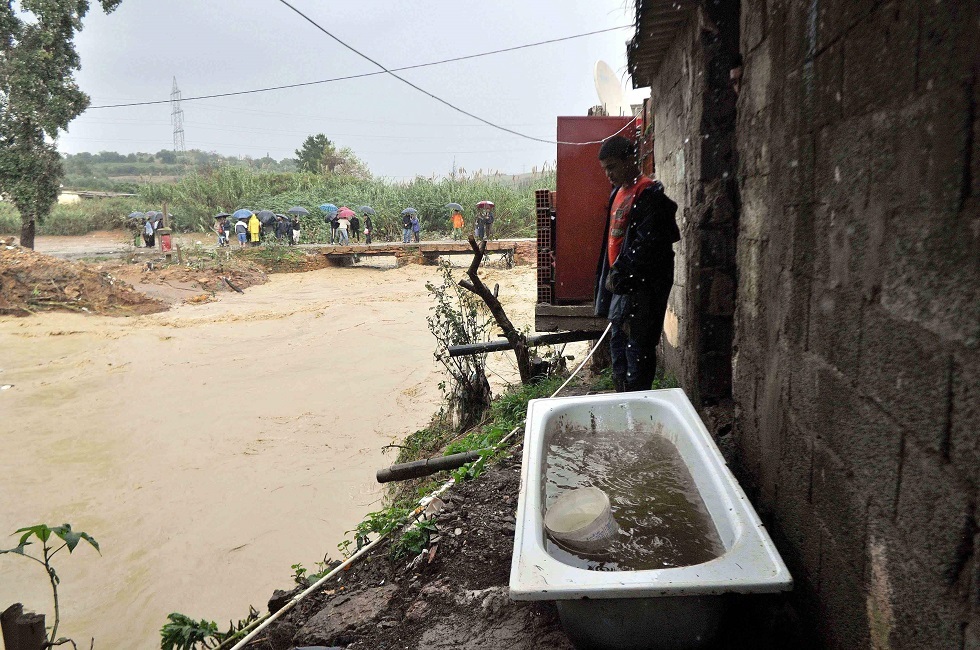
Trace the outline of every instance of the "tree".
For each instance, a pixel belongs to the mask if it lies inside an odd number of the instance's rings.
[[[55,146],[59,131],[63,129],[89,105],[89,97],[79,89],[73,75],[80,67],[80,60],[74,46],[74,38],[89,8],[89,0],[19,0],[15,9],[13,0],[0,1],[0,187],[20,212],[22,221],[21,245],[33,249],[36,224],[47,216],[56,201],[63,170],[61,158]],[[104,11],[111,12],[120,4],[121,0],[98,0]]]
[[[372,177],[370,170],[364,162],[355,155],[352,149],[345,147],[338,152],[337,156],[340,160],[331,171],[338,175],[352,177],[361,180],[370,180]]]
[[[312,136],[308,136],[300,149],[296,150],[296,154],[300,170],[315,173],[320,173],[321,167],[325,152],[334,148],[333,144],[323,133]]]
[[[177,156],[174,151],[166,150],[160,150],[155,156],[161,163],[166,164],[175,164],[177,161]]]

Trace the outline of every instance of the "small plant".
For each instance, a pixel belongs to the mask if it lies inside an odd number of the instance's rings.
[[[437,528],[435,522],[430,520],[420,520],[413,526],[404,532],[392,545],[391,553],[392,559],[398,559],[402,557],[418,555],[426,548],[433,533],[437,532]]]
[[[57,632],[60,622],[60,609],[58,591],[60,580],[50,561],[61,550],[67,548],[69,553],[72,553],[80,541],[85,540],[101,554],[99,546],[95,539],[86,533],[72,530],[70,525],[66,523],[53,528],[43,524],[18,529],[14,534],[22,533],[18,545],[12,549],[0,550],[0,554],[13,553],[35,561],[45,567],[52,588],[54,607],[54,621],[47,644],[48,647],[69,643],[77,649],[76,645],[71,638],[57,638]],[[38,558],[26,553],[25,549],[32,544],[30,537],[36,537],[42,544],[42,557]],[[49,544],[53,536],[64,542],[59,546]]]
[[[296,584],[300,586],[308,586],[310,582],[306,575],[308,571],[301,563],[297,563],[297,564],[290,565],[294,572],[292,576]]]
[[[481,420],[491,400],[490,387],[486,377],[486,353],[455,357],[449,356],[448,347],[455,345],[473,343],[486,340],[492,325],[485,306],[476,296],[462,288],[453,278],[451,266],[444,261],[440,266],[441,284],[426,283],[426,288],[435,300],[431,315],[427,317],[427,325],[438,343],[433,357],[444,366],[448,374],[448,383],[442,382],[438,385],[444,393],[454,423],[459,431],[466,430]]]
[[[195,650],[199,648],[214,648],[217,644],[212,642],[218,631],[217,624],[212,621],[202,620],[196,621],[181,613],[175,612],[168,615],[168,622],[161,628],[161,650]]]
[[[161,650],[191,650],[214,649],[238,637],[254,622],[260,618],[260,613],[250,605],[248,617],[237,622],[229,622],[228,632],[220,633],[215,622],[204,619],[197,621],[179,612],[175,612],[168,615],[168,621],[161,629]]]

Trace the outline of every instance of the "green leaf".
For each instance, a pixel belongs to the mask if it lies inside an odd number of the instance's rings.
[[[70,524],[65,523],[61,526],[51,529],[54,534],[65,542],[70,553],[73,551],[78,542],[81,538],[79,533],[72,532]]]
[[[19,529],[13,534],[24,533],[20,539],[20,544],[23,545],[28,538],[32,535],[36,536],[40,541],[45,542],[49,539],[52,531],[47,525],[43,524],[36,525]]]
[[[23,542],[13,549],[0,550],[0,554],[13,553],[23,555],[25,554],[24,549],[26,546],[30,545],[30,542]]]

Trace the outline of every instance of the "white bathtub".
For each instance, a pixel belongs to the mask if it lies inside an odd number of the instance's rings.
[[[725,602],[724,593],[752,594],[791,590],[793,581],[760,520],[735,479],[697,413],[681,389],[534,400],[529,403],[525,437],[521,485],[509,593],[514,600],[555,600],[566,631],[578,648],[695,648],[709,641],[717,627]],[[551,436],[563,427],[597,427],[630,435],[662,435],[673,443],[690,472],[724,546],[722,556],[698,565],[651,570],[625,571],[591,571],[556,560],[546,549],[544,525],[546,456]]]

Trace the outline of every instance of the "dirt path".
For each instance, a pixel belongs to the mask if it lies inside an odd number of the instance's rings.
[[[27,318],[0,317],[0,383],[14,386],[0,393],[0,440],[5,470],[0,477],[5,506],[0,514],[0,538],[4,538],[22,525],[67,522],[95,536],[102,545],[102,558],[87,548],[56,560],[62,583],[63,633],[81,640],[95,635],[98,648],[155,648],[166,613],[177,611],[222,622],[244,615],[250,603],[261,608],[272,589],[288,582],[291,563],[302,562],[309,568],[326,553],[334,555],[343,533],[379,504],[374,471],[387,462],[379,448],[424,425],[439,403],[439,374],[432,357],[433,341],[424,322],[430,303],[423,285],[437,276],[434,267],[408,266],[397,270],[333,269],[271,277],[270,283],[202,305],[184,305],[162,314],[119,319],[54,312]],[[20,601],[29,609],[50,612],[48,587],[39,566],[7,556],[0,559],[0,605]],[[489,271],[487,281],[501,283],[500,298],[515,305],[512,316],[521,324],[531,322],[535,269],[520,267],[509,271]],[[498,355],[495,377],[513,378],[509,357]]]

